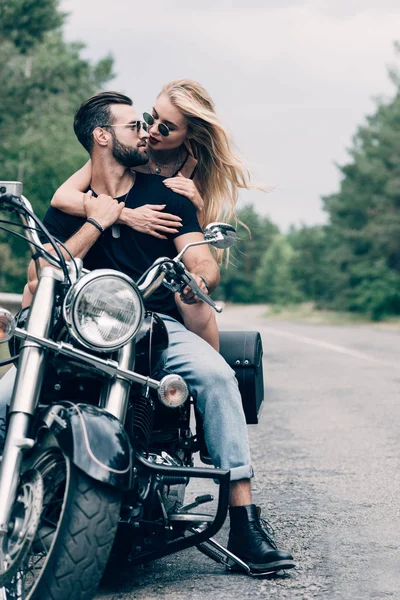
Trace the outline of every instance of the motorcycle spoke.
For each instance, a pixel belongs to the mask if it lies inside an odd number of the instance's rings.
[[[47,456],[44,461],[38,463],[36,467],[42,475],[45,488],[40,520],[35,537],[20,569],[7,586],[3,588],[5,595],[5,600],[23,600],[31,594],[41,576],[51,549],[53,538],[56,532],[59,518],[61,514],[65,489],[66,474],[65,465],[61,456],[55,453]],[[0,600],[4,599],[0,595]]]
[[[57,527],[57,522],[50,519],[46,517],[43,520],[43,522],[52,526],[53,527]]]

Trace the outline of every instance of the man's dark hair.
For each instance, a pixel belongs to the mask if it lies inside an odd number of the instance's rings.
[[[84,102],[77,111],[74,118],[74,131],[78,139],[90,155],[93,148],[93,132],[96,127],[111,125],[113,121],[110,110],[110,105],[119,104],[124,104],[132,106],[132,100],[128,97],[113,90],[108,92],[102,92],[94,95]]]

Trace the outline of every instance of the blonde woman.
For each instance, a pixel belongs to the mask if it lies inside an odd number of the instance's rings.
[[[220,122],[212,99],[200,84],[192,80],[183,79],[168,83],[162,89],[150,113],[144,113],[143,118],[147,125],[149,135],[147,146],[149,161],[146,165],[136,167],[135,171],[150,173],[164,178],[163,183],[173,191],[188,198],[196,206],[199,223],[203,227],[209,222],[236,219],[235,209],[240,188],[251,189],[250,176],[241,159],[233,150],[228,134]],[[124,208],[119,222],[141,232],[160,238],[165,238],[170,234],[177,233],[180,225],[180,217],[165,212],[162,205],[145,205],[135,209]],[[186,327],[209,342],[215,349],[219,349],[218,332],[214,311],[203,303],[198,303],[192,295],[186,295],[185,301],[177,293],[176,302]],[[85,216],[83,205],[84,192],[89,188],[91,179],[91,161],[68,179],[56,192],[52,200],[53,206],[69,214]],[[222,260],[222,251],[216,251],[218,263]],[[207,281],[203,281],[204,287],[208,291]]]

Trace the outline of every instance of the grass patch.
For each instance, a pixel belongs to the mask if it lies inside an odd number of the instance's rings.
[[[386,326],[400,327],[400,317],[388,317],[377,323],[372,321],[366,315],[349,312],[340,312],[316,309],[312,303],[304,303],[300,304],[287,306],[271,305],[266,307],[266,311],[263,315],[264,317],[272,320],[289,321],[294,321],[312,324],[339,325],[364,325],[366,324],[385,327]]]

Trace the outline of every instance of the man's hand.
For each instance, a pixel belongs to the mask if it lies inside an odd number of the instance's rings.
[[[212,292],[217,286],[220,280],[219,268],[209,249],[208,245],[204,244],[197,246],[193,246],[187,249],[182,259],[187,270],[193,275],[201,289],[208,294]],[[183,234],[173,239],[175,246],[178,253],[182,251],[188,244],[205,241],[202,233],[198,232],[191,233]],[[193,293],[185,290],[182,292],[184,299],[187,293],[187,299],[182,300],[187,303],[193,303],[200,301],[197,299],[193,299]],[[200,276],[204,278],[207,283],[206,287],[202,280],[199,281]],[[205,289],[208,285],[209,290]]]
[[[93,197],[92,192],[88,191],[84,196],[84,207],[87,218],[92,218],[97,222],[105,229],[106,229],[115,223],[120,217],[122,211],[125,206],[125,202],[120,202],[105,194],[101,194],[97,197]]]
[[[184,304],[193,304],[197,303],[202,302],[189,286],[187,286],[181,291],[180,298]],[[196,273],[191,273],[192,276],[196,281],[201,290],[208,295],[209,293],[207,288],[204,282],[199,275],[195,274]]]
[[[162,212],[166,205],[154,205],[146,204],[135,209],[125,208],[122,212],[120,218],[121,223],[128,226],[137,231],[151,235],[156,238],[167,239],[166,234],[173,234],[178,233],[180,227],[182,226],[180,217],[172,214]]]

